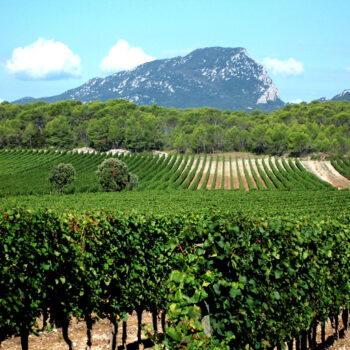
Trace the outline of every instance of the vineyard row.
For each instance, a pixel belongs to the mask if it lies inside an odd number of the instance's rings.
[[[143,154],[116,155],[127,164],[130,171],[138,175],[139,179],[139,190],[187,189],[192,190],[219,189],[248,191],[253,190],[321,190],[336,189],[329,183],[324,181],[314,174],[306,170],[302,163],[298,159],[286,158],[241,158],[230,156],[215,156],[210,154],[201,156],[189,155],[155,155]],[[59,152],[51,151],[43,152],[21,151],[2,151],[0,153],[0,196],[36,194],[50,193],[51,189],[48,181],[49,173],[53,166],[59,163],[70,163],[76,168],[77,178],[73,184],[67,188],[67,193],[97,192],[102,190],[100,186],[95,172],[99,164],[110,155],[104,153],[98,154],[81,154],[69,152]],[[331,161],[335,170],[345,175],[348,171],[347,159]],[[344,187],[350,187],[350,181],[344,178],[345,183]]]
[[[350,273],[348,257],[350,253],[350,226],[349,215],[338,214],[331,217],[299,219],[287,213],[284,219],[262,217],[258,219],[245,214],[224,214],[219,212],[170,215],[144,215],[132,213],[97,214],[76,218],[69,214],[59,216],[50,211],[30,212],[13,210],[3,212],[0,217],[0,333],[3,339],[14,334],[21,334],[23,348],[28,347],[28,334],[35,329],[36,319],[42,314],[49,314],[49,323],[62,327],[65,340],[69,343],[67,331],[70,317],[84,318],[91,334],[93,316],[108,318],[114,327],[128,313],[135,309],[140,315],[144,309],[156,313],[166,309],[167,319],[164,337],[160,342],[169,349],[175,349],[186,343],[187,349],[261,349],[279,347],[338,314],[350,304]]]

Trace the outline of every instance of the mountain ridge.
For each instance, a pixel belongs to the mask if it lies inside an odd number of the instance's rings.
[[[14,103],[25,103],[39,101],[54,102],[64,100],[79,100],[85,103],[97,100],[104,102],[110,99],[125,99],[140,105],[147,105],[156,104],[166,107],[185,108],[210,106],[221,109],[240,110],[250,111],[257,108],[268,111],[283,107],[284,103],[280,99],[278,89],[268,75],[266,70],[259,62],[249,55],[246,49],[240,47],[236,48],[210,47],[197,49],[184,56],[156,60],[142,64],[131,70],[114,73],[104,78],[97,77],[89,80],[84,84],[76,88],[68,90],[58,95],[35,99],[28,97],[14,101]]]
[[[344,90],[339,94],[338,94],[331,99],[331,101],[349,101],[350,103],[350,89],[346,89]]]

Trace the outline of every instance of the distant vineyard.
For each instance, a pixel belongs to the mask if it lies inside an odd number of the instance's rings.
[[[139,176],[139,185],[138,190],[153,190],[177,189],[200,190],[210,189],[241,190],[247,191],[254,190],[307,190],[334,189],[334,186],[341,188],[347,188],[347,183],[342,186],[325,181],[306,169],[298,159],[273,157],[267,158],[239,158],[232,155],[221,156],[215,155],[157,155],[142,153],[115,156],[127,163],[129,170]],[[82,154],[69,152],[13,150],[7,151],[3,149],[0,153],[0,196],[11,195],[49,194],[51,190],[48,180],[50,169],[58,163],[72,163],[77,173],[77,180],[67,189],[67,193],[97,192],[101,191],[95,171],[98,165],[106,158],[111,156],[104,153],[88,154]],[[332,161],[333,170],[349,178],[349,160],[343,159],[337,159]]]
[[[334,168],[341,174],[345,177],[350,180],[350,159],[348,158],[337,158],[333,160],[332,159],[331,163]]]
[[[69,190],[72,192],[95,192],[99,190],[99,185],[95,173],[98,165],[105,159],[106,155],[94,154],[84,154],[50,151],[32,151],[21,150],[17,151],[0,151],[0,195],[7,195],[40,194],[50,193],[50,185],[48,181],[49,173],[53,166],[62,163],[72,163],[77,172],[77,178],[74,184]]]

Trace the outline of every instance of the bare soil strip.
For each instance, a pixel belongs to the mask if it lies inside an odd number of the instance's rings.
[[[265,159],[265,163],[269,171],[271,171],[273,173],[271,166],[270,168],[269,158],[263,158]],[[263,165],[262,164],[262,159],[261,162],[262,169],[264,169]]]
[[[198,185],[197,189],[200,189],[203,184],[205,178],[208,171],[209,166],[210,162],[210,159],[207,159],[204,169],[203,173]]]
[[[177,156],[175,161],[172,167],[171,166],[171,170],[176,170],[174,168],[176,163],[177,163],[178,160],[180,156]],[[180,164],[181,167],[181,163],[182,164],[184,160],[182,158],[182,160]],[[170,161],[171,163],[171,160]]]
[[[276,157],[270,157],[273,165],[277,168],[276,163]],[[268,163],[268,160],[267,161]]]
[[[295,160],[291,158],[284,158],[286,163],[287,163],[287,170],[285,171],[292,169],[289,163],[289,160],[291,160],[291,161],[297,169],[296,163],[295,165]]]
[[[210,170],[210,174],[207,185],[207,189],[210,189],[212,184],[215,172],[216,165],[217,159],[218,158],[214,158],[212,162],[212,165]]]
[[[257,189],[257,185],[255,180],[253,176],[252,175],[251,169],[250,166],[248,159],[244,159],[245,165],[246,168],[250,178],[252,182],[255,189]]]
[[[261,177],[255,162],[255,159],[253,159],[251,163],[252,163],[252,167],[255,172],[256,173],[258,178],[264,187],[264,188],[268,188],[267,187],[265,183]]]
[[[196,164],[198,160],[198,157],[194,157],[194,160],[191,167],[190,172],[195,169]]]
[[[191,160],[191,157],[189,157],[187,161],[185,166],[184,167],[184,168],[181,173],[182,174],[186,169],[188,167]],[[185,160],[185,156],[184,158],[181,162],[178,168],[179,170],[183,164]]]
[[[262,158],[260,158],[258,159],[258,163],[260,167],[260,168],[269,180],[269,177],[266,172],[263,165]],[[272,171],[269,165],[268,160],[267,162],[265,158],[265,164],[266,164],[268,169],[272,172]],[[274,185],[270,179],[271,184],[274,186]]]
[[[68,345],[64,342],[61,329],[55,329],[50,332],[42,332],[39,336],[31,335],[29,337],[29,350],[48,350],[52,349],[59,350],[68,350]],[[106,319],[102,319],[94,324],[92,331],[92,349],[105,350],[109,350],[110,322]],[[69,336],[73,344],[74,350],[86,350],[86,323],[82,321],[78,322],[76,320],[72,320],[69,329]],[[134,313],[128,317],[127,326],[127,337],[126,344],[132,344],[137,342],[137,320],[136,313]],[[20,337],[13,337],[1,343],[3,350],[21,350]],[[144,312],[142,322],[149,325],[152,325],[152,318],[150,313]],[[122,322],[119,323],[117,339],[119,347],[122,343]],[[152,348],[148,341],[144,342],[146,348]],[[143,332],[141,337],[144,341],[146,337]],[[159,318],[158,320],[158,328],[161,328]]]
[[[59,350],[66,350],[68,347],[63,339],[61,329],[54,329],[50,332],[40,332],[39,336],[29,335],[29,350],[48,350],[52,349]],[[326,349],[331,350],[346,350],[350,349],[350,330],[343,333],[344,325],[340,316],[339,320],[340,339],[332,341],[332,337],[334,333],[334,329],[330,321],[326,322],[326,326],[325,330],[327,342]],[[92,349],[101,350],[109,350],[109,338],[110,324],[107,319],[102,319],[94,324],[92,332]],[[74,350],[86,350],[86,322],[73,320],[70,325],[69,330],[69,336],[73,343]],[[136,349],[137,335],[137,318],[135,312],[128,317],[127,326],[127,336],[126,343],[128,348]],[[13,337],[2,342],[2,349],[7,350],[21,350],[20,337]],[[151,314],[144,311],[142,322],[148,325],[152,324]],[[140,348],[151,349],[154,347],[147,340],[142,331],[142,337],[143,343]],[[122,322],[120,322],[118,329],[118,346],[120,347],[122,343]],[[317,327],[317,344],[321,344],[321,326]],[[157,320],[159,331],[161,328],[159,316]],[[38,324],[41,324],[42,320],[38,320]]]
[[[232,168],[232,172],[233,180],[234,189],[239,189],[239,183],[237,169],[236,165],[236,161],[234,160],[232,160],[231,164]]]
[[[224,178],[225,176],[224,185],[224,189],[230,190],[231,188],[231,184],[230,167],[231,165],[229,161],[225,161],[225,171]]]
[[[278,158],[280,164],[282,168],[282,169],[286,171],[286,169],[283,164],[282,159],[283,158]],[[288,159],[284,158],[284,159],[288,164]]]
[[[279,173],[279,170],[276,163],[277,158],[275,157],[271,157],[272,163]],[[268,160],[266,162],[268,165]]]
[[[335,170],[329,161],[304,160],[305,161],[300,161],[305,168],[307,170],[314,174],[323,180],[328,182],[339,189],[350,188],[350,180],[347,179]]]
[[[248,191],[249,191],[249,188],[248,183],[245,176],[243,167],[243,163],[244,159],[238,159],[238,166],[240,173],[243,185],[245,190]]]
[[[191,187],[193,183],[196,179],[202,167],[204,159],[205,158],[201,157],[200,160],[196,173],[189,186],[190,187]]]
[[[194,157],[194,160],[188,173],[186,179],[185,177],[184,182],[188,179],[188,177],[190,174],[195,168],[197,161],[198,157]],[[189,163],[188,163],[185,168],[184,171],[187,169],[188,169],[189,165]],[[189,161],[190,163],[190,158]]]
[[[223,161],[221,160],[219,160],[218,163],[217,176],[216,180],[215,189],[221,189],[221,185],[223,173]]]

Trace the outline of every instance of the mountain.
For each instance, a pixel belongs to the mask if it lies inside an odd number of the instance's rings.
[[[338,94],[331,99],[330,100],[325,97],[319,99],[317,100],[321,102],[336,101],[349,101],[350,103],[350,89],[347,89],[345,90],[339,94]]]
[[[119,72],[103,78],[94,78],[77,88],[69,90],[59,95],[37,99],[27,98],[15,101],[15,103],[33,102],[39,100],[50,102],[65,100],[79,100],[85,103],[96,100],[105,101],[111,99],[126,99],[140,105],[150,105],[155,103],[165,107],[187,108],[209,106],[221,109],[240,110],[245,110],[249,111],[257,108],[268,111],[283,107],[284,103],[280,99],[278,90],[262,65],[248,54],[245,48],[231,48],[214,47],[195,50],[186,56],[152,61],[141,65],[132,70]]]
[[[330,100],[332,101],[349,101],[350,103],[350,89],[346,89],[348,90],[345,90],[339,94],[335,96]]]

